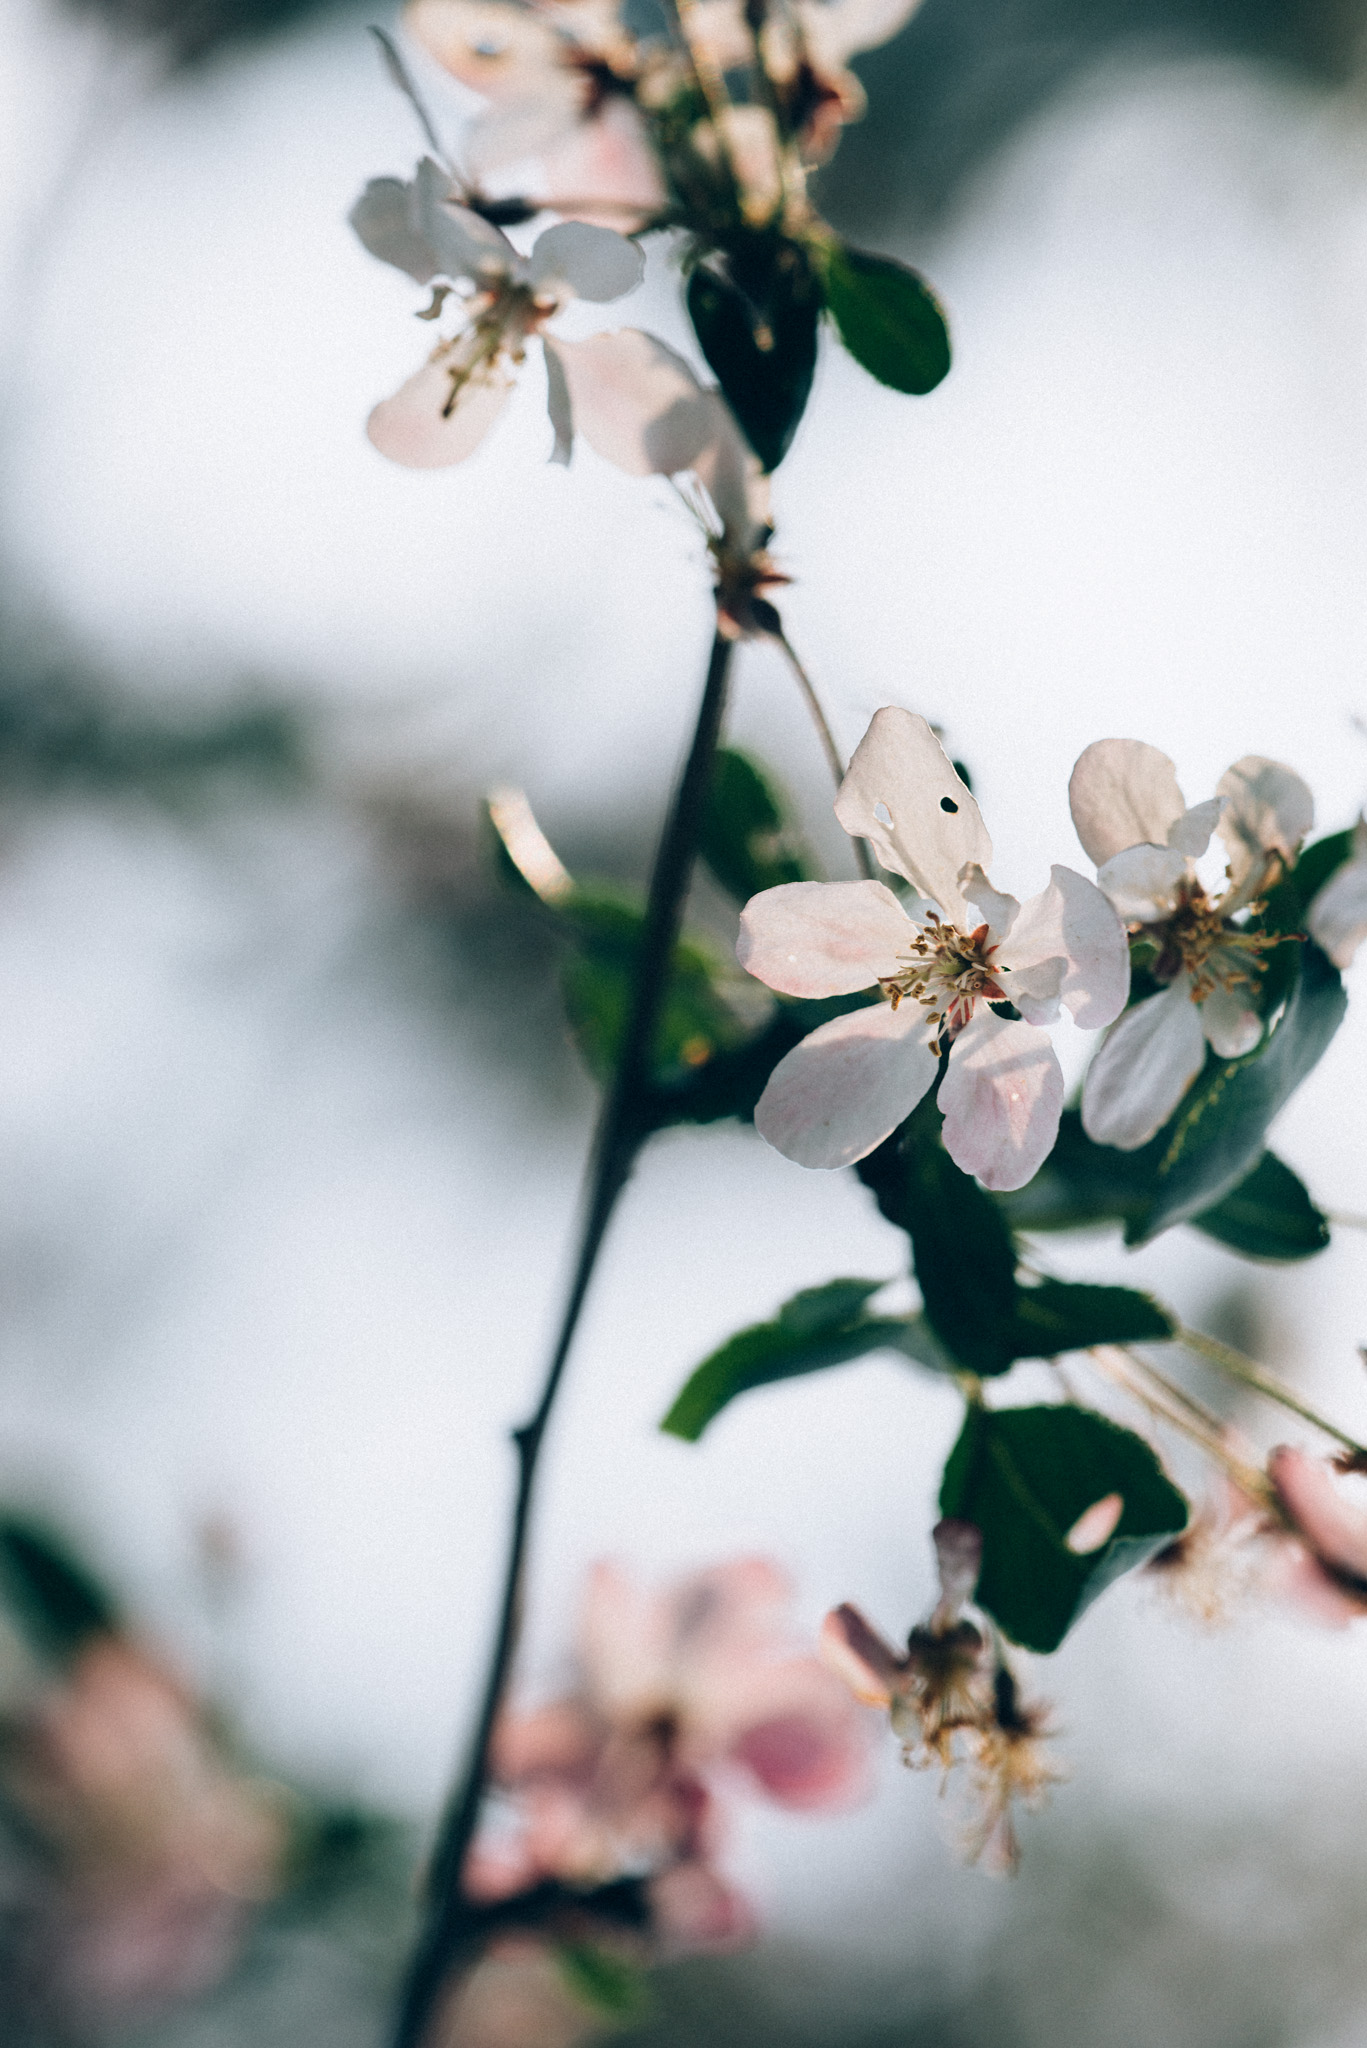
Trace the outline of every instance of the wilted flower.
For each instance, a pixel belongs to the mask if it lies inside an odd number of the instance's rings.
[[[738,956],[747,970],[781,993],[808,998],[839,996],[876,986],[887,1001],[847,1013],[819,1027],[777,1065],[756,1110],[755,1125],[770,1144],[805,1166],[835,1168],[865,1157],[900,1124],[936,1080],[942,1054],[950,1056],[938,1090],[946,1146],[956,1163],[993,1189],[1012,1190],[1028,1182],[1055,1142],[1064,1093],[1062,1072],[1045,1031],[1065,1007],[1088,1030],[1110,1023],[1124,1005],[1130,975],[1124,933],[1102,893],[1073,870],[1055,865],[1048,888],[1024,904],[993,889],[984,870],[992,847],[976,803],[923,717],[890,707],[876,714],[841,786],[835,813],[848,832],[871,840],[885,866],[902,875],[927,902],[907,910],[881,882],[783,884],[752,899],[742,914]]]
[[[462,462],[476,450],[504,407],[528,344],[573,296],[600,303],[616,299],[639,284],[644,261],[635,245],[610,230],[578,222],[561,222],[542,233],[524,258],[500,230],[461,202],[447,173],[429,156],[410,183],[387,177],[370,182],[351,213],[352,226],[369,252],[425,285],[443,277],[425,317],[438,317],[447,298],[456,294],[463,316],[454,334],[440,341],[423,368],[371,413],[367,431],[378,451],[407,467],[434,468]],[[547,348],[548,405],[555,436],[555,459],[568,462],[575,424],[565,378],[554,349]],[[600,345],[609,347],[623,337],[599,337]]]
[[[968,1768],[969,1808],[960,1829],[960,1847],[965,1859],[996,1876],[1014,1876],[1020,1865],[1020,1848],[1015,1826],[1015,1810],[1018,1804],[1037,1811],[1046,1801],[1051,1788],[1066,1776],[1045,1747],[1051,1733],[1047,1708],[1022,1702],[1014,1676],[1004,1665],[998,1665],[993,1682],[993,1714],[971,1745]]]
[[[773,1566],[752,1559],[702,1572],[659,1594],[642,1594],[617,1569],[601,1564],[592,1574],[580,1628],[580,1685],[573,1694],[530,1713],[507,1716],[495,1739],[493,1778],[509,1803],[503,1825],[486,1832],[471,1855],[465,1883],[474,1898],[507,1899],[549,1880],[584,1890],[630,1875],[647,1883],[654,1933],[676,1949],[727,1946],[751,1933],[750,1908],[712,1866],[717,1834],[716,1786],[726,1780],[746,1781],[784,1806],[810,1810],[842,1802],[858,1787],[863,1751],[847,1696],[816,1660],[788,1648],[778,1619],[788,1586]]]
[[[953,1761],[955,1735],[987,1726],[992,1714],[992,1654],[981,1630],[961,1613],[975,1586],[981,1558],[981,1535],[974,1525],[946,1518],[932,1531],[942,1594],[929,1621],[912,1629],[905,1654],[898,1654],[850,1603],[829,1613],[822,1628],[821,1653],[830,1668],[845,1680],[861,1703],[886,1709],[902,1745],[904,1760],[915,1769],[935,1762],[947,1769]]]
[[[1256,1047],[1264,1027],[1255,1002],[1266,949],[1279,941],[1238,921],[1281,870],[1291,865],[1313,821],[1312,793],[1291,769],[1261,757],[1244,757],[1222,776],[1215,797],[1188,809],[1167,755],[1134,739],[1095,742],[1080,756],[1070,783],[1070,804],[1079,839],[1098,867],[1098,882],[1130,929],[1152,942],[1151,975],[1166,986],[1134,1007],[1110,1033],[1088,1072],[1082,1104],[1083,1125],[1093,1141],[1135,1150],[1161,1129],[1204,1063],[1207,1043],[1222,1057],[1235,1058]],[[1216,830],[1228,850],[1227,890],[1212,901],[1195,869]]]
[[[1310,906],[1308,922],[1311,935],[1339,970],[1348,969],[1367,934],[1367,820],[1359,820],[1354,832],[1351,853],[1317,893]]]
[[[1271,1518],[1266,1501],[1256,1499],[1222,1476],[1209,1496],[1196,1507],[1185,1529],[1151,1558],[1146,1568],[1167,1596],[1190,1616],[1208,1626],[1224,1625],[1237,1607],[1259,1590],[1266,1578],[1270,1546],[1285,1536]]]
[[[214,1744],[190,1696],[142,1653],[118,1637],[100,1635],[81,1650],[64,1681],[48,1692],[9,1737],[4,1778],[6,1795],[51,1858],[56,1880],[51,1906],[34,1931],[42,1974],[52,1996],[72,2015],[125,2020],[203,1990],[220,1978],[235,1959],[251,1904],[270,1896],[278,1886],[285,1843],[283,1815],[270,1791],[234,1773]]]

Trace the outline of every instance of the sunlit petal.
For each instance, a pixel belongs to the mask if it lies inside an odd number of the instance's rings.
[[[837,884],[803,882],[778,885],[750,899],[741,914],[737,956],[745,970],[777,991],[797,997],[818,998],[849,994],[874,985],[882,977],[894,974],[914,929],[892,892],[879,882],[862,881]]]
[[[499,368],[470,379],[463,387],[448,418],[442,415],[451,393],[451,379],[440,363],[429,362],[392,396],[375,407],[367,423],[367,436],[381,454],[404,467],[430,469],[454,466],[473,454],[494,424],[508,399],[511,384]]]
[[[1164,845],[1170,828],[1187,810],[1177,779],[1173,762],[1159,750],[1138,740],[1113,738],[1094,742],[1080,756],[1069,783],[1069,798],[1074,824],[1083,847],[1099,868],[1123,849],[1142,842]]]
[[[1229,851],[1231,878],[1236,885],[1271,852],[1279,852],[1289,865],[1314,822],[1313,796],[1302,778],[1285,765],[1262,757],[1248,756],[1233,765],[1216,785],[1219,794],[1229,799],[1217,828]]]
[[[1262,1035],[1262,1022],[1256,1011],[1247,1005],[1234,990],[1218,986],[1198,1006],[1198,1016],[1205,1038],[1217,1053],[1226,1058],[1242,1057],[1256,1046]]]
[[[1129,846],[1106,861],[1098,870],[1098,885],[1123,921],[1139,923],[1155,922],[1167,916],[1175,907],[1179,888],[1191,872],[1184,854],[1163,846],[1143,843]]]
[[[909,1001],[896,1010],[883,1002],[834,1019],[810,1034],[775,1067],[755,1112],[755,1127],[770,1144],[801,1165],[817,1168],[841,1168],[867,1155],[908,1116],[934,1080],[939,1061],[928,1043],[924,1013]]]
[[[1012,972],[1011,998],[1028,1018],[1030,1013],[1017,991],[1017,983],[1028,992],[1032,989],[1031,970],[1061,955],[1064,965],[1058,992],[1080,1027],[1099,1030],[1121,1013],[1129,992],[1130,966],[1127,936],[1107,895],[1068,867],[1053,865],[1049,887],[1025,904],[997,956]]]
[[[471,89],[491,99],[536,94],[561,72],[565,44],[545,17],[507,0],[410,0],[402,15],[404,29],[439,65]]]
[[[1114,1025],[1087,1072],[1081,1113],[1085,1132],[1096,1142],[1132,1151],[1150,1140],[1167,1120],[1204,1064],[1206,1043],[1196,1005],[1191,1001],[1189,977],[1180,976],[1168,989],[1141,1002]]]
[[[967,903],[985,918],[989,926],[989,941],[1000,944],[1012,930],[1020,910],[1020,903],[1015,897],[995,890],[977,862],[968,864],[960,879],[961,890]]]
[[[1216,796],[1190,808],[1169,827],[1166,837],[1168,846],[1191,859],[1198,859],[1205,853],[1228,799]]]
[[[973,862],[985,871],[991,866],[992,846],[977,805],[924,718],[895,706],[877,711],[849,766],[836,802],[836,815],[849,834],[870,840],[886,868],[901,874],[957,923],[967,923],[969,912],[958,880],[964,867]]]
[[[1055,1143],[1064,1097],[1063,1075],[1048,1035],[1029,1024],[1004,1019],[981,1008],[954,1043],[937,1098],[944,1117],[943,1140],[955,1163],[991,1189],[1005,1192],[1021,1187],[1031,1179]]]

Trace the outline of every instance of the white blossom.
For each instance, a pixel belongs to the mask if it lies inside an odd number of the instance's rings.
[[[611,230],[579,222],[561,222],[543,231],[525,258],[498,228],[460,202],[446,170],[427,157],[410,183],[387,177],[370,182],[352,212],[351,223],[368,251],[425,285],[441,278],[426,318],[439,316],[447,299],[454,296],[462,314],[454,333],[440,340],[423,367],[370,415],[367,431],[378,451],[406,467],[435,468],[459,463],[473,453],[499,416],[528,343],[575,296],[598,304],[615,300],[638,285],[644,264],[637,246]],[[564,376],[548,353],[548,404],[555,435],[555,459],[568,462],[574,430],[573,411]]]
[[[849,833],[870,839],[884,866],[906,879],[924,900],[906,908],[882,882],[784,884],[752,899],[743,912],[738,954],[747,970],[781,993],[814,999],[878,987],[885,1000],[820,1025],[776,1066],[756,1111],[756,1126],[769,1142],[804,1166],[834,1168],[868,1154],[901,1123],[935,1082],[943,1050],[949,1059],[938,1093],[946,1146],[957,1163],[992,1189],[1016,1189],[1031,1178],[1054,1143],[1063,1099],[1063,1075],[1045,1030],[1065,1005],[1084,1028],[1098,1029],[1118,1015],[1127,997],[1129,969],[1124,932],[1102,893],[1073,870],[1055,865],[1048,888],[1023,905],[988,882],[991,843],[976,803],[925,720],[899,708],[877,712],[841,786],[835,813]],[[1014,1005],[1015,1019],[992,1010],[992,1004]]]
[[[1312,794],[1294,770],[1261,757],[1245,756],[1221,777],[1216,796],[1188,809],[1169,757],[1137,740],[1105,739],[1084,750],[1070,779],[1070,804],[1079,839],[1098,867],[1098,883],[1126,925],[1149,938],[1155,953],[1149,972],[1166,986],[1134,1007],[1111,1031],[1088,1072],[1083,1095],[1083,1125],[1091,1139],[1125,1150],[1137,1149],[1161,1129],[1204,1064],[1207,1043],[1224,1058],[1240,1057],[1257,1046],[1264,1026],[1255,1001],[1269,937],[1249,928],[1246,919],[1261,891],[1293,860],[1314,819]],[[1196,872],[1214,832],[1227,848],[1226,887],[1213,901]]]

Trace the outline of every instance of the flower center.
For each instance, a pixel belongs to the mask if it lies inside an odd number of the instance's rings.
[[[941,919],[932,910],[925,925],[915,927],[904,965],[897,973],[879,978],[879,986],[895,1010],[904,999],[917,1002],[929,1012],[927,1021],[936,1026],[936,1036],[951,1042],[967,1025],[979,1000],[1009,1001],[997,977],[1003,970],[993,965],[996,947],[989,943],[989,925],[984,923],[968,934]]]
[[[1283,942],[1287,935],[1249,930],[1226,920],[1217,904],[1212,904],[1200,882],[1193,880],[1183,885],[1177,907],[1162,922],[1137,927],[1160,948],[1151,970],[1158,981],[1169,982],[1184,971],[1192,977],[1192,1000],[1202,1002],[1218,989],[1253,986],[1266,968],[1265,952]],[[1255,912],[1262,906],[1255,903],[1248,907]]]

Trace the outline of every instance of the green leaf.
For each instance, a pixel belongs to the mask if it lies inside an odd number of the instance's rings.
[[[961,1366],[982,1376],[1006,1371],[1017,1356],[1015,1252],[1006,1218],[988,1195],[955,1165],[938,1141],[939,1117],[928,1096],[906,1126],[856,1166],[861,1179],[870,1187],[884,1216],[909,1234],[926,1318],[935,1334]]]
[[[1142,1220],[1127,1227],[1127,1243],[1145,1242],[1172,1225],[1210,1209],[1241,1183],[1259,1160],[1270,1123],[1326,1050],[1345,1013],[1346,997],[1338,971],[1312,941],[1297,945],[1291,984],[1283,1014],[1259,1049],[1237,1061],[1210,1056],[1205,1069],[1155,1143],[1161,1147],[1154,1174],[1155,1199]]]
[[[556,1958],[565,1981],[575,1997],[593,2011],[620,2024],[637,2021],[649,2013],[653,2001],[646,1973],[631,1960],[589,1942],[561,1942],[556,1945]]]
[[[947,374],[952,359],[945,316],[933,293],[917,273],[897,261],[833,243],[825,254],[823,280],[828,308],[847,351],[880,382],[906,394],[923,395],[934,389]]]
[[[751,251],[741,263],[745,278],[724,277],[708,267],[695,269],[687,285],[687,305],[698,341],[726,400],[765,471],[772,471],[786,454],[805,409],[815,371],[820,294],[806,267],[784,260],[791,245],[779,244],[772,265]]]
[[[118,1610],[107,1592],[57,1538],[30,1521],[10,1516],[0,1517],[0,1590],[31,1641],[46,1654],[61,1659],[75,1653],[93,1635],[117,1632],[119,1625]]]
[[[756,762],[741,752],[723,749],[716,753],[712,782],[699,842],[699,853],[720,885],[742,904],[769,887],[812,878],[815,869],[783,806]]]
[[[1144,1562],[1187,1526],[1188,1504],[1164,1474],[1152,1449],[1136,1435],[1090,1412],[1067,1405],[993,1411],[972,1407],[945,1469],[940,1498],[941,1514],[973,1522],[983,1537],[982,1565],[975,1598],[1008,1636],[1028,1650],[1054,1651],[1085,1607],[1122,1573]],[[1123,1498],[1123,1511],[1110,1539],[1094,1553],[1079,1558],[1066,1547],[1067,1535],[1087,1508],[1114,1492]]]
[[[1051,1357],[1099,1344],[1169,1340],[1178,1327],[1166,1311],[1147,1294],[1123,1287],[1075,1283],[1046,1279],[1034,1286],[1016,1288],[1015,1312],[1017,1356]]]
[[[774,1320],[743,1329],[707,1358],[689,1378],[661,1425],[663,1430],[692,1443],[731,1400],[758,1387],[852,1361],[878,1349],[895,1349],[935,1368],[948,1364],[919,1319],[869,1316],[865,1303],[887,1282],[839,1278],[817,1288],[802,1291],[783,1306]]]
[[[577,887],[560,910],[574,945],[562,968],[562,991],[571,1028],[588,1067],[600,1081],[613,1072],[630,1010],[643,924],[642,910],[616,894]],[[664,1078],[702,1068],[721,1051],[744,1041],[745,1029],[717,986],[726,965],[698,940],[682,939],[676,947],[653,1050],[655,1072]]]
[[[1300,1178],[1271,1152],[1265,1152],[1251,1173],[1215,1206],[1191,1217],[1192,1226],[1247,1257],[1285,1262],[1310,1257],[1326,1248],[1330,1241],[1329,1218],[1315,1205]]]

